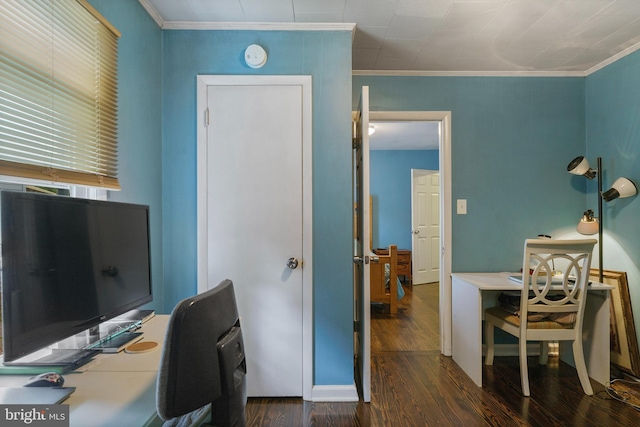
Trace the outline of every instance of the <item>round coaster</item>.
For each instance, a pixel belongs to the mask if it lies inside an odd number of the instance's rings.
[[[125,348],[125,353],[141,353],[151,351],[155,349],[158,345],[158,342],[148,341],[140,341],[130,345]]]

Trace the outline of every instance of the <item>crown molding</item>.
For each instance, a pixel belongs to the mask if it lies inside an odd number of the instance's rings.
[[[138,1],[160,28],[163,28],[165,21],[152,5],[150,4],[148,0],[138,0]]]
[[[636,44],[626,49],[611,57],[591,68],[585,71],[585,76],[592,74],[619,60],[624,57],[629,55],[635,52],[640,49],[640,43],[636,43]]]
[[[392,70],[353,70],[351,75],[372,76],[432,76],[455,77],[585,77],[585,71],[414,71]]]
[[[267,23],[257,22],[202,22],[180,21],[165,21],[161,29],[174,30],[233,30],[256,31],[348,31],[354,33],[356,24],[354,23],[307,23],[287,22],[275,23],[271,22]]]

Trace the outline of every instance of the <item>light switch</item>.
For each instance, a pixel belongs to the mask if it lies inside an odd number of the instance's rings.
[[[458,199],[457,202],[457,214],[467,215],[467,200],[465,199]]]

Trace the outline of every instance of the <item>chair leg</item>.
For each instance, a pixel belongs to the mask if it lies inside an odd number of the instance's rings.
[[[546,365],[548,360],[548,355],[549,343],[546,341],[541,341],[540,343],[540,347],[539,364],[542,365]]]
[[[485,336],[486,348],[485,365],[493,365],[494,353],[494,331],[495,327],[489,320],[485,320]]]
[[[520,336],[519,341],[519,353],[520,363],[521,379],[522,391],[524,396],[530,396],[530,393],[528,377],[527,354],[527,340]]]
[[[583,389],[586,395],[593,395],[593,391],[590,382],[585,362],[583,349],[581,336],[579,335],[573,342],[572,346],[575,366]]]

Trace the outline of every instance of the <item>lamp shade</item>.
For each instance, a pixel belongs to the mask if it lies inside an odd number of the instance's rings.
[[[583,175],[589,179],[593,179],[596,175],[596,171],[592,170],[588,162],[584,156],[578,156],[570,162],[567,168],[568,172],[572,174],[579,175]]]
[[[608,202],[617,198],[622,198],[629,197],[633,196],[637,194],[637,189],[634,183],[628,179],[623,177],[619,177],[614,183],[611,188],[602,194],[603,199]]]
[[[599,233],[599,225],[598,220],[593,217],[593,211],[588,209],[587,213],[586,211],[578,224],[577,230],[580,234],[587,235],[591,235]]]
[[[598,233],[598,229],[599,225],[597,220],[594,220],[590,222],[585,222],[587,221],[580,220],[580,221],[577,227],[577,231],[581,234],[586,235],[593,235]]]

